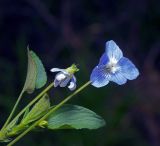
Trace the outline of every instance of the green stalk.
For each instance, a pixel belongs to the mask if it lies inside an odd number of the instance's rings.
[[[2,126],[2,130],[7,126],[15,112],[16,109],[23,95],[24,91],[22,90],[13,108],[10,114],[3,127]]]
[[[18,141],[29,132],[33,129],[41,122],[47,118],[48,118],[48,116],[54,112],[62,106],[73,97],[89,85],[90,85],[91,81],[89,81],[86,83],[74,92],[67,97],[52,109],[45,115],[40,119],[34,123],[26,130],[18,136],[11,142],[6,146],[11,146],[13,145]]]
[[[22,109],[24,110],[20,110],[22,111],[11,121],[9,125],[13,124],[15,120],[16,121],[26,110],[26,109],[33,105],[38,99],[39,99],[48,91],[54,86],[54,83],[52,83],[47,87],[38,95],[25,107]]]

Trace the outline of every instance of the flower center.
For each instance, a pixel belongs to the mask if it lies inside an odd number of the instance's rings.
[[[115,73],[119,68],[117,65],[117,60],[113,59],[114,60],[110,60],[110,61],[106,66],[107,71],[110,73]]]

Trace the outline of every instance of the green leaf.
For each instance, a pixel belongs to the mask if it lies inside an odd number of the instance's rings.
[[[49,117],[47,120],[48,122],[48,129],[71,129],[69,128],[76,129],[96,129],[101,127],[105,125],[105,121],[98,115],[92,111],[86,108],[80,106],[74,105],[67,105],[69,104],[62,106],[61,108],[56,111],[51,115]]]
[[[23,118],[25,119],[22,119],[21,124],[27,125],[28,124],[38,119],[44,115],[49,109],[50,107],[50,103],[49,98],[47,94],[45,94],[33,107],[29,113]]]
[[[29,48],[28,51],[28,64],[27,75],[23,90],[23,91],[27,91],[27,93],[32,93],[34,91],[36,82],[37,70],[36,64],[34,60],[31,55]]]
[[[37,69],[36,83],[35,87],[37,88],[35,89],[38,89],[42,87],[46,84],[47,80],[47,76],[45,70],[45,69],[41,61],[37,55],[32,51],[30,51],[32,57],[36,65]]]
[[[32,51],[29,50],[29,47],[28,49],[28,66],[27,75],[25,83],[23,90],[23,91],[27,91],[27,93],[34,93],[32,92],[36,89],[34,88],[38,89],[42,87],[46,84],[47,80],[47,76],[45,70],[45,69],[41,61],[37,55]]]

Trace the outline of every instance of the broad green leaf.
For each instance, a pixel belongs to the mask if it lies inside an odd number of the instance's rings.
[[[86,108],[80,106],[74,105],[67,105],[69,104],[62,106],[61,108],[56,111],[51,115],[49,117],[47,120],[48,122],[48,129],[71,129],[69,128],[76,129],[96,129],[101,127],[105,125],[105,121],[98,115],[92,111]]]
[[[38,89],[42,87],[46,84],[47,80],[47,76],[45,70],[45,69],[41,61],[37,55],[32,51],[30,51],[32,57],[36,65],[37,69],[36,84],[35,85],[36,89]]]
[[[40,59],[39,58],[34,52],[29,50],[29,47],[28,49],[28,66],[27,75],[25,83],[23,90],[23,91],[27,91],[29,93],[34,93],[32,92],[36,89],[34,88],[38,89],[42,87],[46,84],[47,80],[47,76],[45,70],[45,69]]]
[[[32,93],[34,91],[36,82],[37,70],[36,64],[34,60],[31,55],[29,48],[28,51],[28,64],[27,75],[23,90],[23,91],[27,91],[27,93]]]
[[[44,115],[49,109],[50,107],[50,103],[49,98],[47,94],[45,94],[33,107],[30,112],[26,115],[24,119],[22,119],[21,123],[25,125],[30,123],[38,119]]]

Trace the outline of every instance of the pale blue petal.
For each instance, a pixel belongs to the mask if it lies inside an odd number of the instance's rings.
[[[110,60],[115,59],[113,60],[117,60],[117,63],[123,56],[123,54],[121,50],[113,40],[109,40],[111,41],[106,42],[106,53],[109,59]]]
[[[96,87],[98,87],[96,88],[102,87],[108,84],[109,82],[109,73],[108,75],[105,69],[105,66],[96,66],[93,70],[90,77],[90,81],[93,82],[91,84]]]
[[[75,78],[74,74],[71,80],[72,81],[76,83],[76,76]]]
[[[56,87],[60,84],[60,80],[59,82],[56,78],[54,81],[54,87]]]
[[[66,78],[60,82],[60,87],[64,87],[67,86],[67,85],[69,82],[71,78],[69,77],[71,76],[66,76]]]
[[[119,67],[120,65],[120,71],[122,75],[123,73],[123,77],[124,75],[127,79],[132,80],[137,78],[139,74],[139,71],[138,70],[132,62],[127,58],[123,57],[123,59],[122,57],[118,63]]]
[[[106,54],[105,52],[101,57],[99,62],[98,66],[101,65],[106,65],[109,61],[109,59],[107,55]]]
[[[49,71],[54,72],[59,72],[63,71],[63,69],[57,68],[53,68]]]
[[[61,72],[65,74],[69,74],[68,75],[70,74],[64,69],[57,68],[53,68],[49,71],[54,72]]]
[[[111,74],[110,79],[110,81],[112,81],[120,85],[124,84],[128,81],[127,80],[121,73],[122,72],[117,71],[119,72],[117,72],[113,74]]]
[[[68,87],[71,91],[75,90],[76,88],[76,82],[72,81],[71,81]]]
[[[58,77],[61,73],[62,75],[62,72],[60,72],[56,74],[54,82],[54,87],[57,87],[60,83],[62,81],[58,80],[57,79],[57,75]]]
[[[71,91],[75,90],[76,88],[76,78],[73,74],[73,76],[68,87]]]

